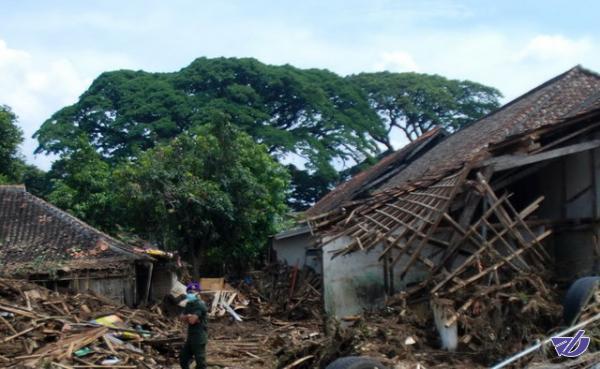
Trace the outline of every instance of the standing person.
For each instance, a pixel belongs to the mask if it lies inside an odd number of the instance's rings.
[[[194,358],[196,362],[196,369],[206,369],[206,358],[207,330],[207,309],[204,303],[194,292],[193,286],[188,286],[186,296],[186,301],[183,314],[180,317],[188,326],[187,338],[180,354],[180,365],[182,369],[189,369],[190,361]]]

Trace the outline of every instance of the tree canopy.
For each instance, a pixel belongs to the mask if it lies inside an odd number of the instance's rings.
[[[357,162],[379,151],[372,137],[384,135],[384,128],[374,111],[369,106],[361,90],[345,79],[329,71],[314,69],[303,70],[288,65],[269,66],[252,59],[201,58],[176,73],[149,73],[141,71],[120,71],[104,73],[97,78],[76,104],[63,108],[46,121],[35,135],[39,141],[37,152],[65,154],[77,149],[82,138],[98,151],[106,161],[116,161],[137,157],[141,152],[167,141],[190,129],[206,124],[215,113],[221,114],[260,143],[265,144],[270,154],[283,161],[290,153],[303,158],[306,170],[333,181],[338,178],[333,162]]]
[[[0,184],[25,184],[33,193],[40,193],[46,184],[44,177],[44,172],[32,165],[26,164],[20,152],[19,147],[23,140],[23,134],[18,124],[17,116],[12,112],[11,108],[5,105],[0,105]]]
[[[23,164],[19,156],[18,146],[23,142],[22,130],[17,126],[17,117],[8,106],[0,105],[0,183],[16,181],[20,177]]]
[[[117,203],[124,205],[123,221],[131,225],[137,233],[170,249],[178,249],[193,260],[194,270],[198,274],[201,261],[203,266],[227,264],[230,268],[241,268],[243,264],[256,258],[265,245],[268,236],[275,233],[278,222],[286,213],[285,196],[289,177],[285,169],[270,157],[265,146],[256,144],[251,137],[230,124],[210,124],[181,135],[166,144],[161,144],[141,154],[137,160],[129,165],[121,165],[116,171],[114,176],[117,186]]]
[[[50,183],[50,191],[44,195],[48,200],[57,206],[90,223],[107,231],[115,231],[118,223],[118,218],[116,212],[120,205],[115,202],[114,193],[116,188],[112,176],[113,169],[90,144],[80,139],[78,148],[74,145],[70,151],[54,162],[51,170],[47,173],[46,178]]]
[[[328,192],[336,183],[369,164],[385,150],[392,150],[391,129],[402,129],[410,140],[438,125],[453,131],[498,107],[499,92],[492,88],[468,81],[449,80],[440,76],[411,73],[365,73],[344,77],[325,70],[266,65],[254,59],[218,58],[200,58],[179,71],[167,73],[121,70],[101,74],[75,104],[63,108],[46,120],[35,134],[40,144],[35,151],[60,155],[42,182],[38,172],[29,171],[30,182],[52,202],[92,224],[110,232],[121,230],[134,232],[167,248],[176,248],[193,259],[197,271],[201,261],[217,260],[231,266],[240,260],[250,262],[265,244],[268,235],[274,233],[282,216],[288,209],[283,200],[294,210],[306,209]]]
[[[424,133],[437,126],[442,127],[451,132],[459,129],[467,123],[475,121],[499,107],[500,92],[494,88],[466,80],[451,80],[441,76],[413,73],[400,73],[379,72],[375,73],[365,73],[349,76],[348,79],[358,86],[366,93],[368,101],[371,107],[378,115],[386,128],[383,136],[373,136],[377,140],[391,150],[390,133],[394,128],[399,128],[408,140],[412,141]]]
[[[390,130],[398,127],[411,140],[435,126],[441,126],[453,130],[489,112],[498,106],[498,90],[469,81],[449,80],[441,76],[410,73],[364,73],[344,78],[326,70],[266,65],[252,58],[199,58],[188,66],[175,73],[153,73],[124,70],[102,73],[75,104],[61,109],[48,119],[35,134],[39,142],[38,152],[66,155],[79,149],[82,141],[87,143],[101,155],[102,160],[112,163],[137,157],[146,150],[172,139],[182,133],[207,123],[215,113],[221,114],[259,143],[264,144],[271,155],[283,163],[289,163],[289,157],[301,158],[291,165],[292,187],[288,201],[295,209],[304,209],[341,179],[339,166],[349,167],[379,153],[382,145],[391,150]]]

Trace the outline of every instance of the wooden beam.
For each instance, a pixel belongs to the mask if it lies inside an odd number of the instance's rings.
[[[517,250],[513,253],[502,260],[490,266],[473,276],[463,281],[466,283],[463,285],[457,285],[453,287],[449,290],[449,293],[453,293],[462,288],[476,281],[481,278],[487,274],[491,271],[496,270],[505,264],[509,261],[517,257],[530,248],[538,244],[549,235],[553,232],[548,230],[543,233],[537,237],[525,246]]]
[[[496,192],[510,185],[539,171],[547,166],[552,162],[549,161],[545,161],[532,166],[525,169],[518,169],[511,171],[506,175],[501,178],[497,179],[489,183]]]
[[[532,155],[505,155],[493,158],[483,161],[482,166],[492,166],[495,171],[500,171],[514,168],[556,158],[594,149],[600,147],[600,140],[593,140],[576,144]]]
[[[586,125],[582,128],[566,135],[561,137],[560,138],[537,149],[531,152],[532,154],[536,154],[539,152],[545,151],[550,148],[556,146],[577,136],[592,130],[596,128],[600,125],[600,121],[595,123]]]
[[[150,262],[148,266],[148,277],[146,286],[145,291],[144,301],[144,305],[147,305],[149,300],[151,288],[153,273],[154,263]]]

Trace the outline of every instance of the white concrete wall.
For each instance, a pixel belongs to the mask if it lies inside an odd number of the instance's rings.
[[[384,263],[378,259],[384,249],[383,245],[377,245],[368,252],[358,251],[342,256],[333,257],[333,251],[342,249],[350,242],[350,238],[342,237],[323,245],[323,266],[324,300],[326,312],[330,315],[340,318],[350,315],[360,314],[366,309],[378,308],[383,306],[386,298],[384,271]],[[420,282],[427,274],[427,269],[418,262],[412,267],[404,278],[400,279],[400,272],[409,260],[409,255],[403,255],[393,267],[393,286],[395,292],[403,290],[412,284]],[[423,251],[423,255],[431,256],[436,247],[427,246]],[[395,250],[388,254],[390,263],[398,255],[399,251]]]
[[[324,296],[325,309],[328,314],[339,318],[350,315],[360,314],[364,309],[379,306],[384,302],[385,295],[382,263],[377,259],[382,251],[381,247],[376,247],[368,253],[362,252],[356,252],[346,255],[333,258],[332,252],[342,248],[351,240],[345,236],[323,246],[323,262]]]
[[[278,239],[273,239],[272,247],[277,256],[277,260],[288,265],[293,266],[297,265],[301,268],[305,266],[312,268],[316,272],[320,274],[322,271],[322,263],[319,255],[307,255],[307,250],[316,247],[313,236],[309,233],[304,233],[302,234],[277,240]]]

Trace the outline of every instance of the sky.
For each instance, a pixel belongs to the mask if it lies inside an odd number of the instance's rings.
[[[288,63],[301,68],[326,68],[341,75],[382,70],[439,74],[449,78],[468,79],[496,87],[504,94],[504,103],[578,64],[600,72],[600,23],[596,20],[600,11],[600,1],[519,0],[485,1],[422,0],[418,1],[356,0],[287,1],[263,0],[215,1],[81,0],[0,0],[0,104],[10,105],[17,115],[26,139],[21,149],[27,161],[47,170],[54,157],[32,154],[38,144],[31,136],[47,118],[64,106],[73,104],[99,74],[107,70],[128,69],[165,72],[180,70],[198,57],[254,57],[265,63],[278,65]],[[402,146],[399,138],[394,146]]]

